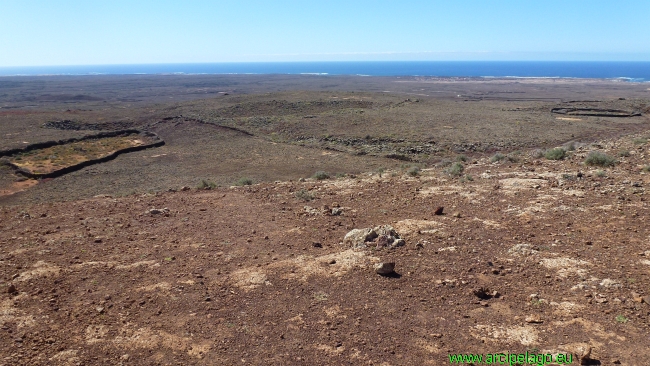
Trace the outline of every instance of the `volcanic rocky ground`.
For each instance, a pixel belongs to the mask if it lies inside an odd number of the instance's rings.
[[[0,164],[0,365],[449,365],[449,353],[571,353],[575,364],[647,365],[650,358],[650,233],[647,226],[650,160],[647,84],[592,80],[478,80],[458,78],[374,78],[243,76],[176,76],[3,78],[0,82],[0,147],[4,152],[35,143],[88,136],[101,131],[134,128],[157,133],[166,145],[132,153],[52,179],[28,180]],[[405,243],[388,249],[386,236],[355,244],[343,239],[351,230],[390,226]],[[606,154],[617,163],[605,166],[584,164],[592,153]],[[381,263],[395,272],[375,270]]]
[[[0,274],[4,282],[0,302],[0,340],[3,365],[101,365],[370,364],[378,365],[447,364],[449,353],[571,353],[591,364],[643,365],[650,356],[650,248],[647,195],[650,176],[644,171],[650,152],[645,133],[577,147],[565,160],[554,161],[522,154],[516,162],[485,157],[468,161],[461,179],[434,167],[410,174],[396,170],[320,180],[289,181],[207,190],[192,189],[116,198],[105,196],[75,201],[3,207],[0,213]],[[341,243],[349,230],[390,224],[407,243],[394,249],[376,248],[373,242],[355,249]],[[583,161],[592,150],[620,156],[614,168],[587,167]],[[372,267],[379,262],[395,262],[395,274],[380,277]],[[444,206],[441,216],[434,212]]]

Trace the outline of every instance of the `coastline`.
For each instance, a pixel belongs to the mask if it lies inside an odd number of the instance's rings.
[[[628,82],[650,82],[650,61],[511,61],[400,61],[386,62],[376,61],[374,62],[278,62],[256,63],[214,63],[168,64],[103,65],[0,67],[0,77],[89,76],[124,75],[162,76],[179,75],[191,76],[200,75],[296,75],[330,77],[334,76],[367,77],[428,77],[451,78],[508,79],[579,79],[620,80]]]

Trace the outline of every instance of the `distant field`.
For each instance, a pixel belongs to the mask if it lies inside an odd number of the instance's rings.
[[[20,148],[33,143],[95,134],[99,131],[137,128],[155,132],[167,143],[163,147],[130,153],[111,161],[77,171],[0,199],[3,203],[76,199],[100,194],[121,195],[142,192],[152,192],[197,185],[204,180],[226,187],[244,178],[256,182],[305,178],[321,170],[333,175],[357,174],[391,168],[408,169],[414,165],[422,168],[443,165],[462,156],[466,159],[501,152],[506,153],[558,146],[570,142],[588,142],[604,137],[625,134],[646,128],[649,105],[647,88],[640,84],[597,80],[514,80],[451,78],[330,77],[278,75],[266,76],[237,75],[229,76],[128,76],[3,78],[0,82],[0,149]],[[106,146],[79,146],[83,150],[45,151],[14,161],[31,170],[48,171],[134,142],[119,139]],[[632,115],[628,117],[610,117],[597,115],[563,116],[553,110],[619,110]],[[6,170],[1,170],[0,185],[11,186],[19,179]]]

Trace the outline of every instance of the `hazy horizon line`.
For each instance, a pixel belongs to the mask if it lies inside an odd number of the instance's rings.
[[[578,63],[609,63],[613,62],[628,63],[649,63],[650,59],[646,60],[633,60],[619,59],[597,60],[581,60],[569,59],[547,60],[543,59],[535,60],[493,60],[489,59],[483,60],[473,60],[460,59],[456,60],[292,60],[278,61],[274,60],[256,61],[224,61],[186,62],[150,62],[116,63],[58,64],[24,65],[0,65],[0,68],[23,68],[52,67],[115,66],[157,65],[197,65],[220,64],[261,64],[266,63],[270,64],[291,63],[384,63],[407,62],[419,63],[426,62],[491,62],[497,62],[530,63],[534,62],[555,63],[567,62]]]

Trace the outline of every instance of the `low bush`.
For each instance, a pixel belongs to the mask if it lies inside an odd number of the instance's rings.
[[[499,153],[497,153],[491,157],[490,160],[490,161],[494,163],[495,162],[500,162],[506,159],[506,155]]]
[[[296,198],[306,201],[310,201],[314,199],[315,198],[314,194],[307,190],[303,189],[302,189],[294,193]]]
[[[461,176],[464,171],[464,167],[461,163],[457,162],[450,166],[446,169],[446,173],[452,176],[457,177]]]
[[[596,151],[589,153],[585,161],[585,164],[591,166],[596,166],[605,167],[614,166],[617,162],[615,158],[604,153]]]
[[[236,183],[237,186],[243,186],[252,185],[253,183],[253,181],[249,178],[240,178]]]
[[[551,160],[560,160],[564,159],[566,155],[566,151],[562,148],[554,148],[546,151],[544,155],[545,158]]]
[[[420,173],[420,168],[416,166],[412,166],[407,170],[407,174],[410,176],[414,177],[419,175]]]
[[[201,180],[200,184],[197,187],[197,189],[209,190],[215,188],[216,188],[216,184],[214,182],[207,180],[203,179],[205,180]]]
[[[318,172],[314,173],[313,178],[317,180],[323,180],[328,179],[330,178],[329,174],[323,171],[316,171]]]

